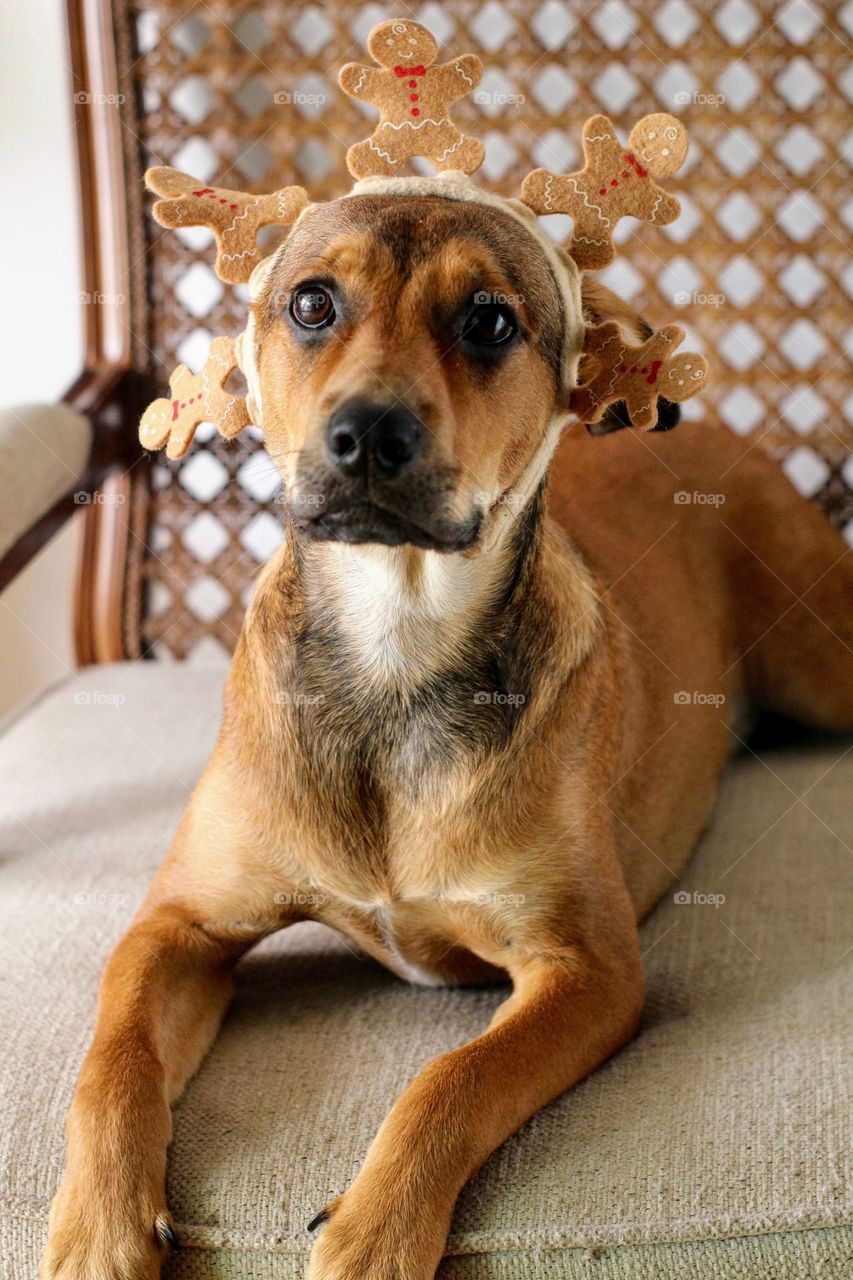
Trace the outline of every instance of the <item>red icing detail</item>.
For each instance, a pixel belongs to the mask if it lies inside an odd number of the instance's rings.
[[[232,210],[237,208],[238,206],[236,202],[230,204],[230,207]]]
[[[663,360],[652,361],[651,372],[647,380],[648,383],[652,385],[656,382],[658,373],[663,363]]]
[[[647,176],[648,170],[638,165],[636,169],[638,176],[643,177]]]
[[[602,195],[606,194],[606,188],[603,187],[599,189],[599,194]]]
[[[625,158],[627,162],[631,164],[635,164],[635,158],[633,153],[626,153],[624,158]]]
[[[411,115],[413,116],[419,116],[420,114],[420,109],[416,107],[411,109]]]
[[[414,93],[410,95],[410,101],[412,102],[416,102],[419,100],[419,96],[421,96],[416,93]]]
[[[172,401],[172,420],[173,422],[177,421],[179,413],[179,401],[176,399]]]
[[[199,197],[213,193],[213,188],[203,188],[192,192],[193,196]]]
[[[401,66],[395,66],[394,70],[397,77],[404,78],[412,76],[424,76],[427,70],[423,64],[409,67]]]
[[[641,372],[644,373],[648,372],[648,366],[644,366],[641,368]]]
[[[617,368],[617,372],[621,373],[625,371],[626,367],[623,361]]]
[[[610,183],[611,187],[615,187],[618,185],[618,181],[616,179],[612,179]]]
[[[408,84],[410,88],[415,88],[417,84],[416,80],[413,79],[408,81]]]

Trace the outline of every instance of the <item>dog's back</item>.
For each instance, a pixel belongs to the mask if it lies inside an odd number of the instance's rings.
[[[853,721],[853,556],[825,516],[798,494],[773,460],[714,423],[685,424],[673,433],[645,435],[624,431],[593,440],[578,426],[567,431],[552,471],[550,509],[592,565],[611,601],[643,639],[665,654],[684,614],[723,621],[722,651],[743,662],[748,692],[758,705],[830,729],[847,729]],[[666,598],[665,612],[652,607],[658,596]]]

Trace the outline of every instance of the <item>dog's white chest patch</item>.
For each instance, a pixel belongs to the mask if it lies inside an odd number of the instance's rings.
[[[336,574],[340,622],[366,679],[395,686],[419,683],[439,671],[453,664],[492,588],[492,575],[489,569],[455,556],[429,552],[422,557],[417,578],[413,580],[404,549],[367,546],[352,547],[343,545],[335,549],[339,559]]]

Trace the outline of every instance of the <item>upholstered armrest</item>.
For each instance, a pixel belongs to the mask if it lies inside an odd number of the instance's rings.
[[[20,538],[66,493],[79,483],[85,472],[91,450],[93,433],[91,424],[87,418],[65,404],[33,405],[0,409],[0,557]]]

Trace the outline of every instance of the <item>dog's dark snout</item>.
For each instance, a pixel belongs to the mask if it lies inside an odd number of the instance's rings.
[[[417,459],[422,449],[424,428],[420,420],[402,404],[391,406],[364,401],[353,401],[332,413],[326,428],[326,447],[329,458],[338,469],[348,475],[366,474],[369,468],[374,468],[386,478],[395,478]]]

